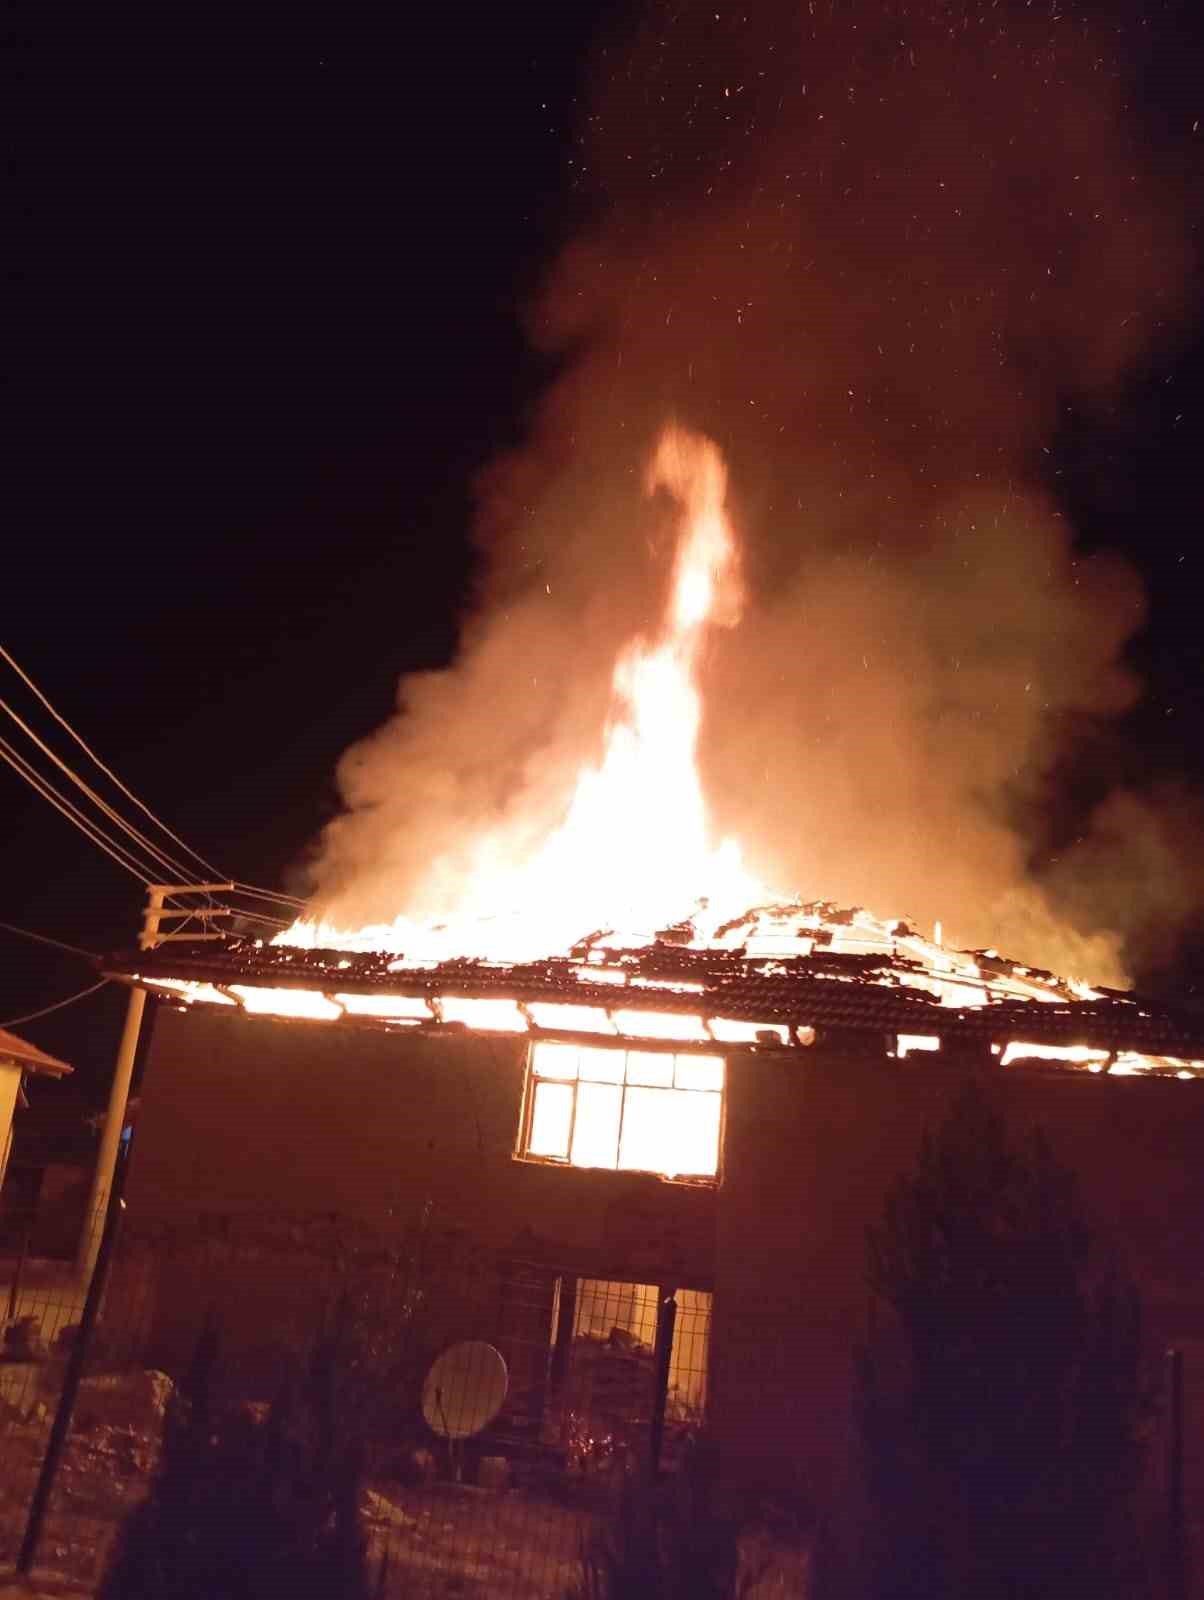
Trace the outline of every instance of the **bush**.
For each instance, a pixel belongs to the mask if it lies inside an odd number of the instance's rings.
[[[366,1600],[373,1591],[359,1515],[363,1459],[356,1442],[343,1434],[335,1408],[338,1373],[329,1339],[319,1341],[303,1381],[286,1380],[266,1415],[252,1406],[212,1416],[209,1401],[217,1356],[217,1337],[209,1330],[201,1340],[189,1377],[169,1406],[160,1469],[148,1500],[126,1521],[99,1594],[101,1600],[241,1600],[314,1596],[326,1600]]]

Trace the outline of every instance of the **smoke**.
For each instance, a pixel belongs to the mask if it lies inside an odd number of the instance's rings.
[[[618,647],[655,618],[664,599],[672,509],[644,495],[645,468],[662,425],[673,419],[715,438],[728,460],[749,599],[741,626],[714,634],[705,672],[704,775],[718,829],[739,838],[753,867],[774,885],[943,922],[956,938],[1112,980],[1135,905],[1092,892],[1103,876],[1098,835],[1081,877],[1064,855],[1052,897],[1030,875],[1020,815],[1049,801],[1049,774],[1067,736],[1124,711],[1139,690],[1120,662],[1144,609],[1138,579],[1117,559],[1085,556],[1041,483],[1041,459],[1063,403],[1105,404],[1124,374],[1180,312],[1187,267],[1180,199],[1140,148],[1123,64],[1133,42],[1104,18],[1014,4],[759,3],[742,12],[681,0],[653,7],[625,47],[603,51],[570,171],[593,216],[555,265],[529,320],[532,339],[564,360],[523,449],[484,475],[478,525],[486,572],[453,669],[404,680],[396,718],[345,757],[339,775],[347,812],[327,830],[317,867],[318,905],[343,926],[436,910],[465,867],[465,839],[487,827],[532,843],[562,812],[577,764],[597,752]]]

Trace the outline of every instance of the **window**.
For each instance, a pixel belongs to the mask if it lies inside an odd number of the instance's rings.
[[[531,1045],[521,1155],[583,1167],[649,1171],[671,1177],[715,1177],[718,1171],[725,1067],[722,1057],[658,1051],[594,1048],[542,1041]]]
[[[595,1279],[522,1261],[504,1263],[494,1342],[505,1358],[511,1383],[498,1426],[514,1436],[557,1448],[571,1471],[586,1474],[614,1463],[619,1453],[633,1452],[636,1459],[648,1460],[655,1449],[658,1467],[672,1471],[706,1413],[712,1296],[709,1291],[681,1286],[674,1287],[673,1331],[664,1368],[657,1360],[658,1340],[665,1339],[670,1286]]]

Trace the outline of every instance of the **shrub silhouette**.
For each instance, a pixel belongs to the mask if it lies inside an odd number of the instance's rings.
[[[862,1423],[878,1543],[873,1593],[881,1600],[942,1600],[945,1596],[1132,1599],[1140,1590],[1133,1498],[1142,1463],[1143,1428],[1150,1409],[1142,1376],[1137,1293],[1099,1260],[1100,1250],[1080,1210],[1071,1173],[1058,1164],[1039,1132],[1014,1138],[981,1090],[970,1085],[939,1130],[925,1138],[916,1169],[896,1182],[879,1225],[869,1230],[869,1283],[888,1316],[862,1354]]]
[[[363,1461],[358,1446],[340,1432],[336,1407],[338,1385],[337,1346],[327,1336],[319,1340],[302,1381],[286,1379],[266,1415],[247,1406],[215,1416],[209,1403],[219,1351],[211,1328],[201,1338],[188,1377],[169,1406],[160,1468],[148,1500],[127,1519],[99,1593],[100,1600],[248,1600],[255,1596],[319,1597],[323,1600],[366,1600],[374,1592],[359,1515]]]

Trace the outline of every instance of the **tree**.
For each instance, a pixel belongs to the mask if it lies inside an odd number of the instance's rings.
[[[887,1315],[862,1354],[862,1424],[876,1532],[875,1594],[881,1600],[938,1600],[944,1596],[1119,1599],[1137,1594],[1133,1504],[1149,1407],[1142,1377],[1139,1298],[1107,1263],[1079,1207],[1074,1181],[1038,1132],[1015,1137],[981,1089],[970,1085],[938,1131],[925,1137],[915,1171],[898,1179],[868,1240],[869,1286]]]

